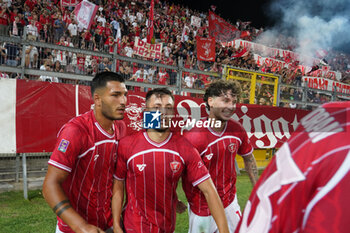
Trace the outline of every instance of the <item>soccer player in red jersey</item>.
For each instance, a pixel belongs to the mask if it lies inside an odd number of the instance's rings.
[[[246,132],[240,123],[230,118],[234,113],[237,100],[240,93],[240,86],[238,82],[232,81],[219,80],[210,84],[205,93],[204,97],[209,113],[208,122],[215,122],[214,127],[195,127],[184,135],[195,147],[199,152],[202,159],[205,165],[208,169],[214,184],[223,203],[230,231],[233,233],[241,217],[240,207],[237,201],[236,190],[236,181],[235,158],[237,153],[243,157],[246,170],[254,186],[258,177],[256,163],[253,154],[253,148],[249,140]],[[217,227],[212,217],[206,200],[203,195],[196,187],[192,187],[187,181],[183,181],[183,187],[189,203],[189,233],[206,232],[211,233],[216,231]]]
[[[56,145],[49,161],[48,169],[43,186],[43,195],[50,206],[57,215],[58,222],[57,224],[56,233],[65,232],[102,232],[112,227],[113,223],[111,207],[111,203],[113,184],[113,174],[116,161],[116,150],[119,139],[125,135],[126,129],[124,122],[118,120],[123,119],[126,102],[127,90],[123,78],[117,74],[112,72],[103,72],[96,75],[92,81],[91,87],[91,91],[94,102],[94,109],[74,118],[64,125],[59,132]]]
[[[193,186],[198,187],[203,193],[208,203],[209,208],[212,213],[221,233],[228,233],[228,228],[223,206],[213,184],[209,174],[200,157],[197,150],[183,136],[170,131],[169,127],[170,116],[174,114],[174,98],[171,92],[165,88],[158,88],[148,92],[146,96],[146,105],[147,111],[156,111],[152,117],[157,117],[161,114],[165,124],[161,122],[160,129],[148,129],[123,138],[118,146],[118,151],[117,164],[114,176],[115,180],[113,195],[112,206],[114,221],[114,232],[123,232],[120,221],[124,194],[124,180],[127,198],[126,199],[125,209],[123,212],[123,222],[125,232],[146,232],[150,233],[158,232],[169,233],[174,232],[176,217],[175,209],[178,201],[176,193],[176,189],[179,179],[186,180]]]
[[[350,102],[335,102],[326,104],[318,108],[303,118],[299,126],[288,141],[280,148],[261,176],[253,190],[245,208],[242,219],[236,232],[252,232],[256,233],[269,232],[283,232],[287,233],[297,232],[301,233],[310,232],[349,232],[350,226],[350,185]]]

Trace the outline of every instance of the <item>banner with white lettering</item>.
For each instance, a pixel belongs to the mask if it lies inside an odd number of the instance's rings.
[[[329,79],[317,77],[311,77],[305,76],[302,78],[303,82],[307,83],[308,87],[317,89],[331,91],[335,91],[346,94],[350,94],[350,85],[348,84],[343,83],[339,82]]]
[[[160,60],[162,56],[162,43],[153,44],[142,41],[139,37],[135,37],[135,41],[133,50],[133,54],[136,55],[137,55],[151,59],[155,59]]]

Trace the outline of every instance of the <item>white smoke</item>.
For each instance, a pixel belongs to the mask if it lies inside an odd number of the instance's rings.
[[[335,49],[342,51],[350,52],[350,0],[310,0],[306,1],[302,0],[274,0],[270,6],[268,13],[271,17],[276,17],[278,23],[272,28],[266,30],[255,42],[266,44],[267,46],[276,45],[278,39],[282,33],[286,36],[284,39],[290,42],[294,40],[295,46],[295,51],[307,57],[316,57],[317,51]],[[308,65],[312,65],[310,60],[303,60],[304,64]]]

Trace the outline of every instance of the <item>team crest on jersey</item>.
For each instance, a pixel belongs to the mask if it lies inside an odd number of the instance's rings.
[[[65,153],[67,149],[70,142],[68,140],[62,139],[58,148],[58,150],[64,153]]]
[[[170,167],[173,172],[175,173],[179,171],[181,167],[181,163],[176,161],[174,161],[170,163]]]
[[[211,153],[204,156],[209,160],[211,160],[213,156],[213,153]]]
[[[234,153],[235,152],[237,148],[236,143],[231,143],[230,145],[229,143],[228,150],[232,153]]]
[[[139,171],[142,172],[146,166],[146,164],[138,164],[136,165]]]

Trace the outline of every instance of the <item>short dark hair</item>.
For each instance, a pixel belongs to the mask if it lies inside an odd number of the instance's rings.
[[[101,88],[106,87],[107,82],[112,81],[117,81],[124,84],[125,80],[120,74],[113,72],[109,71],[105,71],[96,74],[91,83],[91,93],[93,97],[93,95],[97,89]]]
[[[231,90],[232,95],[238,96],[237,97],[237,99],[239,99],[241,92],[241,87],[239,82],[231,80],[215,80],[217,81],[213,81],[206,90],[204,95],[203,99],[206,104],[206,106],[210,111],[210,108],[208,104],[208,98],[211,97],[218,97],[225,94],[230,90]]]
[[[173,100],[174,102],[175,100],[174,96],[171,91],[166,88],[156,88],[154,89],[153,89],[147,92],[146,97],[146,104],[149,99],[150,99],[152,95],[156,95],[157,97],[161,97],[165,95],[169,95]]]

